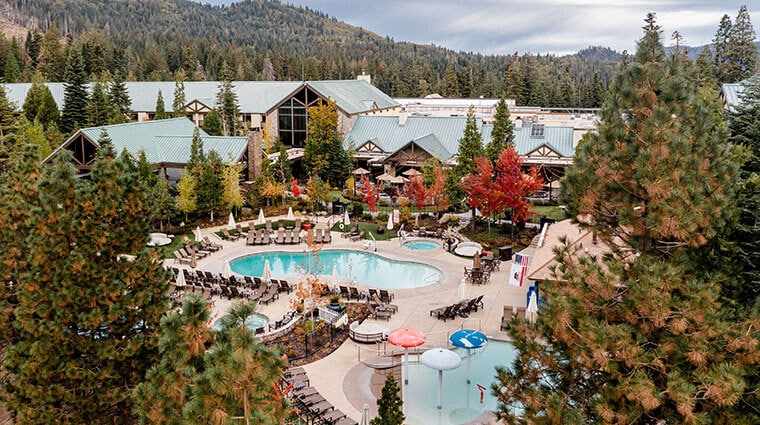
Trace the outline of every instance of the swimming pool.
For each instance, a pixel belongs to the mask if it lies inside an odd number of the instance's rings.
[[[442,409],[437,409],[438,372],[421,364],[409,364],[409,384],[404,387],[406,424],[415,425],[457,425],[475,420],[486,411],[495,411],[497,407],[497,399],[491,393],[490,385],[496,380],[496,365],[511,367],[516,355],[516,351],[510,342],[490,341],[485,348],[471,351],[471,383],[467,385],[467,349],[454,349],[462,358],[462,364],[456,369],[443,372]],[[477,383],[487,387],[484,393],[484,404],[479,403],[480,392],[477,387]]]
[[[440,247],[439,243],[433,241],[423,240],[411,240],[413,241],[408,241],[403,244],[406,248],[413,250],[431,250],[436,249]]]
[[[230,265],[233,272],[251,276],[262,276],[265,262],[269,261],[272,276],[297,275],[310,268],[315,274],[328,275],[332,274],[333,266],[336,266],[341,281],[354,280],[362,284],[383,289],[398,289],[419,287],[438,282],[442,279],[442,272],[434,267],[428,265],[410,262],[394,261],[371,253],[345,250],[324,250],[319,253],[319,261],[304,252],[269,252],[242,257],[232,261]]]
[[[249,316],[246,320],[247,329],[253,330],[264,327],[269,323],[269,318],[262,314],[256,313],[251,316]],[[221,330],[221,324],[220,320],[216,320],[212,326],[217,330]]]

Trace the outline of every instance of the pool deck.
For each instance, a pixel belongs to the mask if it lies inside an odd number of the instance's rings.
[[[441,249],[429,250],[413,250],[403,247],[398,238],[387,241],[378,241],[376,253],[389,259],[419,262],[437,267],[443,274],[442,282],[411,289],[390,289],[395,296],[392,302],[400,308],[388,321],[368,319],[392,330],[402,327],[416,328],[426,335],[427,340],[422,349],[448,346],[448,334],[463,328],[480,330],[492,339],[507,340],[507,334],[499,329],[504,305],[524,305],[529,283],[517,288],[508,284],[509,262],[503,262],[499,271],[493,271],[489,284],[481,285],[466,284],[469,298],[483,294],[484,307],[464,318],[449,319],[445,322],[430,316],[430,310],[451,304],[458,300],[458,287],[463,277],[464,267],[472,267],[472,260],[456,256]],[[359,344],[349,339],[337,350],[325,358],[303,366],[307,372],[310,382],[329,402],[355,420],[360,420],[362,406],[367,403],[373,416],[377,413],[376,399],[371,389],[373,370],[361,362],[375,357],[375,349],[399,350],[389,344]],[[306,244],[288,245],[246,246],[243,238],[233,242],[223,241],[214,234],[221,226],[200,230],[213,241],[224,244],[224,249],[198,261],[197,269],[220,273],[225,261],[251,254],[272,251],[287,251],[304,252]],[[259,305],[258,312],[268,316],[271,321],[279,320],[290,308],[290,301],[295,295],[282,293],[279,299],[267,305]],[[339,232],[332,232],[332,243],[325,245],[326,249],[343,249],[364,250],[364,241],[354,242],[342,237]],[[230,303],[227,299],[220,299],[216,297],[213,315],[214,320],[223,315]],[[299,276],[272,276],[288,280],[293,285],[299,281]],[[188,268],[171,260],[164,260],[167,267]],[[326,227],[327,218],[321,217],[316,227]],[[472,423],[492,423],[491,419],[485,418]],[[369,288],[359,282],[359,288],[365,290]],[[374,251],[372,246],[367,251]]]

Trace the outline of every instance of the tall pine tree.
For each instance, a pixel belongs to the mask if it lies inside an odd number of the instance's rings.
[[[237,96],[231,80],[231,72],[225,61],[222,67],[220,79],[219,91],[217,97],[217,108],[221,117],[222,129],[223,136],[237,136],[238,120],[240,113]]]
[[[175,72],[175,84],[173,101],[172,106],[172,117],[176,118],[179,117],[184,117],[186,114],[186,98],[184,84],[184,74],[180,71]]]
[[[131,102],[122,72],[116,71],[113,80],[110,85],[108,97],[111,103],[112,113],[111,123],[115,124],[127,122],[130,120]]]
[[[87,124],[87,112],[88,96],[86,84],[87,84],[87,75],[83,58],[79,49],[73,46],[69,52],[66,67],[63,104],[61,120],[61,130],[65,133],[71,133],[75,130]]]
[[[157,96],[156,102],[154,120],[161,120],[167,118],[165,108],[165,104],[161,90],[159,90]]]
[[[493,128],[491,132],[491,140],[486,144],[485,151],[485,155],[492,163],[496,161],[503,149],[509,145],[512,145],[514,140],[514,125],[511,121],[509,111],[504,96],[497,102],[494,118]]]
[[[378,416],[370,421],[370,425],[403,425],[405,417],[403,413],[403,401],[399,395],[400,390],[395,379],[392,374],[389,374],[382,389],[381,397],[377,400],[378,410]]]
[[[728,41],[728,47],[725,54],[726,68],[724,77],[726,82],[737,82],[755,74],[758,67],[758,51],[755,41],[756,35],[750,20],[749,14],[745,5],[742,5],[733,24]]]
[[[343,145],[342,137],[338,131],[338,110],[335,102],[328,100],[328,102],[308,108],[308,135],[305,143],[304,154],[304,166],[312,175],[316,174],[333,187],[341,187],[347,178],[350,171],[351,161]]]

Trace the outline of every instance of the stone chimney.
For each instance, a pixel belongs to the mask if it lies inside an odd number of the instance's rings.
[[[263,133],[259,130],[252,130],[248,132],[248,179],[253,181],[260,175],[263,156]]]
[[[366,81],[371,84],[371,77],[368,73],[367,75],[363,69],[361,73],[361,74],[357,76],[357,80],[362,80]]]

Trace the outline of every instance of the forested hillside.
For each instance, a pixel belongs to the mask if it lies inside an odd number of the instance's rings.
[[[497,97],[505,92],[522,104],[549,106],[597,106],[608,82],[617,69],[617,53],[603,48],[594,48],[583,54],[562,57],[526,54],[495,56],[451,51],[441,47],[398,42],[338,21],[314,10],[286,5],[276,1],[249,0],[226,7],[203,5],[186,0],[120,0],[102,1],[80,0],[1,0],[2,16],[33,31],[25,40],[18,40],[15,49],[10,39],[0,46],[0,70],[6,69],[8,53],[19,49],[12,61],[20,61],[18,71],[6,72],[6,81],[28,81],[37,69],[50,81],[61,81],[63,71],[44,51],[57,52],[65,59],[65,51],[71,43],[81,45],[89,71],[93,79],[103,71],[123,71],[129,80],[171,80],[176,71],[183,70],[186,80],[217,79],[223,62],[227,62],[237,80],[351,79],[363,70],[372,75],[374,84],[391,96],[421,96],[436,92],[449,97]],[[54,30],[52,35],[43,37],[48,30]],[[45,49],[55,42],[62,44]]]

